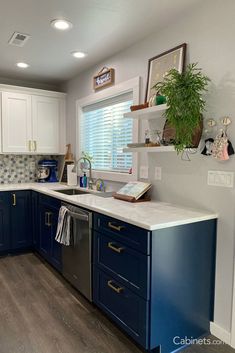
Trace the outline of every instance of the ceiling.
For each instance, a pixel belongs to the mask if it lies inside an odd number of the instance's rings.
[[[1,9],[0,14],[0,76],[4,77],[41,82],[52,84],[59,84],[74,77],[82,71],[104,59],[126,48],[154,31],[167,25],[200,1],[198,0],[79,0],[0,0]],[[8,41],[15,30],[32,36],[23,48],[8,45]],[[54,29],[50,26],[50,20],[63,17],[67,19],[73,23],[73,28],[69,31],[62,32]],[[75,50],[84,51],[89,55],[83,59],[74,59],[70,53]],[[17,68],[15,64],[22,61],[26,62],[31,66],[25,70]]]

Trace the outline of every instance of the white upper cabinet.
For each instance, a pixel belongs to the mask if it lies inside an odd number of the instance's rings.
[[[58,153],[60,146],[59,147],[60,124],[60,100],[56,98],[53,98],[41,96],[32,96],[32,116],[33,138],[34,148],[37,153]]]
[[[32,129],[31,114],[31,96],[26,94],[3,92],[2,95],[2,151],[6,153],[29,152],[31,148],[31,133]]]
[[[64,95],[60,93],[43,91],[43,94],[36,94],[40,91],[27,89],[26,95],[22,88],[18,92],[15,90],[7,92],[2,90],[2,102],[1,106],[2,110],[2,153],[18,153],[41,154],[63,154],[65,147],[65,102]]]

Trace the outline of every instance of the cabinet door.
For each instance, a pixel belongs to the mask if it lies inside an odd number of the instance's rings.
[[[10,202],[9,193],[7,192],[0,192],[0,252],[5,251],[10,249]]]
[[[148,332],[149,330],[148,326],[149,314],[149,302],[140,297],[130,290],[124,285],[105,272],[101,271],[94,265],[93,278],[93,295],[94,303],[99,307],[112,319],[130,335],[137,342],[145,348],[148,348]]]
[[[11,201],[10,200],[11,206],[11,228],[12,248],[13,250],[18,249],[27,248],[31,247],[32,243],[31,216],[31,191],[17,191],[10,193]]]
[[[57,229],[58,218],[59,210],[54,209],[53,212],[51,222],[52,224],[51,229],[52,233],[51,234],[52,238],[51,257],[51,262],[53,266],[59,270],[62,270],[62,245],[55,240],[56,233]]]
[[[14,93],[2,92],[2,138],[3,152],[29,152],[31,147],[30,148],[30,143],[32,135],[31,112],[31,96],[26,94]]]
[[[37,153],[59,153],[59,149],[60,117],[60,100],[56,98],[52,98],[40,96],[32,96],[33,132],[33,137],[35,148]]]
[[[33,242],[33,246],[35,250],[39,250],[39,221],[38,202],[38,193],[34,191],[32,191],[32,232]]]
[[[47,203],[40,203],[39,207],[40,213],[40,218],[39,241],[39,251],[44,258],[49,262],[56,268],[61,271],[62,267],[62,245],[55,241],[56,232],[57,228],[58,217],[60,202],[55,201],[53,198],[47,198]]]
[[[49,260],[51,251],[51,229],[49,221],[50,210],[48,209],[47,205],[43,204],[39,204],[39,223],[40,221],[39,228],[39,251],[43,257]]]

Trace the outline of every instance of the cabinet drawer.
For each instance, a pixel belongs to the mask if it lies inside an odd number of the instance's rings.
[[[149,257],[134,250],[123,243],[119,242],[113,237],[104,235],[94,231],[94,258],[95,264],[104,270],[112,271],[112,274],[119,277],[118,279],[139,295],[143,296],[144,298],[148,299],[149,292],[148,288],[149,280],[148,282]]]
[[[146,254],[150,254],[150,231],[137,227],[119,220],[103,215],[95,213],[94,216],[94,229],[101,233],[105,233],[111,235],[116,236],[117,240],[124,242],[133,248],[137,250]]]
[[[98,269],[94,265],[94,292],[93,294],[94,302],[111,318],[129,334],[133,339],[147,349],[148,325],[148,318],[149,302],[141,298],[119,282]]]

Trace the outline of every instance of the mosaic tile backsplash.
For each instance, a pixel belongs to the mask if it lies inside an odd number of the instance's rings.
[[[37,165],[39,160],[44,159],[54,159],[58,160],[58,156],[54,156],[24,155],[0,155],[0,184],[17,183],[35,182],[37,178]]]

